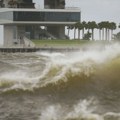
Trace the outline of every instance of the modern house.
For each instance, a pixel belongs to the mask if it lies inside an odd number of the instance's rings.
[[[65,8],[65,0],[44,0],[44,9],[36,9],[35,6],[35,2],[34,4],[32,0],[0,0],[0,25],[3,25],[4,29],[4,46],[13,46],[18,44],[21,45],[25,44],[25,41],[30,41],[27,39],[40,39],[45,37],[47,40],[47,38],[52,39],[56,39],[61,38],[59,39],[64,39],[66,38],[65,33],[65,26],[71,25],[75,23],[81,19],[81,15],[80,9],[72,8]],[[43,28],[44,26],[44,30]]]

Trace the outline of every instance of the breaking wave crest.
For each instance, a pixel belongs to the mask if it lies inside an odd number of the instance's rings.
[[[91,91],[97,89],[97,91],[99,87],[97,88],[95,87],[99,84],[101,88],[100,89],[104,89],[105,86],[106,88],[106,83],[108,83],[112,86],[113,81],[115,86],[119,85],[120,84],[119,80],[120,74],[119,76],[120,66],[120,45],[118,44],[114,44],[112,45],[108,45],[103,48],[105,49],[97,50],[91,49],[83,51],[74,52],[68,53],[60,53],[38,52],[34,54],[17,54],[5,55],[1,54],[1,60],[0,65],[4,71],[0,73],[0,93],[13,90],[24,90],[33,91],[38,89],[48,91],[50,92],[51,89],[55,89],[59,91],[71,89],[75,89],[77,88],[82,90],[83,87],[89,90],[88,88],[91,88]],[[114,81],[116,81],[117,85],[116,84]]]

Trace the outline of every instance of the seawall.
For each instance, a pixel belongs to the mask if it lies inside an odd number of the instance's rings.
[[[54,48],[50,47],[52,48],[0,48],[0,52],[3,53],[27,53],[40,51],[44,51],[57,52],[67,52],[81,50],[78,48]]]

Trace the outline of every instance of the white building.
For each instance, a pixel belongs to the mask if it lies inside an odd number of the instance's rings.
[[[21,45],[22,45],[24,44],[24,40],[26,37],[30,39],[41,39],[45,37],[46,39],[49,38],[54,39],[58,38],[60,39],[64,39],[66,38],[65,33],[65,26],[74,24],[79,21],[80,21],[80,9],[72,9],[74,8],[65,9],[65,0],[44,0],[44,3],[45,9],[35,9],[34,4],[32,1],[33,0],[1,0],[0,3],[1,8],[0,9],[0,24],[3,25],[4,25],[4,46],[8,46],[7,47],[18,44]],[[41,25],[42,27],[43,25],[45,29],[42,29]]]

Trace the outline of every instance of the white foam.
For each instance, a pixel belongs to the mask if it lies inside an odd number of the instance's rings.
[[[81,72],[84,72],[88,77],[93,71],[93,64],[101,64],[110,60],[120,55],[120,44],[116,43],[115,44],[107,45],[102,50],[96,49],[92,49],[94,50],[88,49],[88,50],[69,53],[60,53],[54,52],[56,53],[44,52],[39,52],[35,53],[36,58],[38,63],[39,63],[38,60],[40,60],[41,56],[45,62],[45,66],[42,72],[40,70],[40,74],[38,75],[37,73],[37,76],[33,74],[31,75],[30,71],[29,70],[29,66],[25,66],[26,67],[28,68],[26,69],[22,70],[13,71],[4,73],[0,76],[0,80],[5,80],[9,82],[14,82],[14,86],[10,87],[13,88],[11,89],[16,88],[17,84],[19,88],[21,86],[22,88],[27,86],[27,90],[29,85],[30,89],[34,87],[39,87],[38,84],[42,86],[44,86],[47,84],[51,83],[55,83],[62,79],[62,80],[66,81],[67,80],[66,75],[70,70],[72,76],[72,74],[77,74]],[[57,72],[52,76],[50,76],[48,75],[50,70],[51,70],[55,68],[59,68],[58,71],[54,71]],[[30,64],[36,63],[33,61]],[[24,67],[24,62],[23,64],[22,67],[23,65]],[[27,55],[26,56],[27,58]],[[16,64],[17,66],[17,63]]]
[[[39,120],[70,120],[75,119],[75,120],[79,119],[88,120],[103,120],[103,117],[100,115],[96,113],[96,114],[94,113],[95,109],[95,107],[92,102],[94,102],[94,100],[92,99],[89,100],[85,99],[86,100],[81,100],[75,105],[74,105],[72,109],[69,109],[69,106],[67,109],[63,106],[59,104],[57,105],[50,105],[45,108],[41,111],[41,117],[40,115]]]

